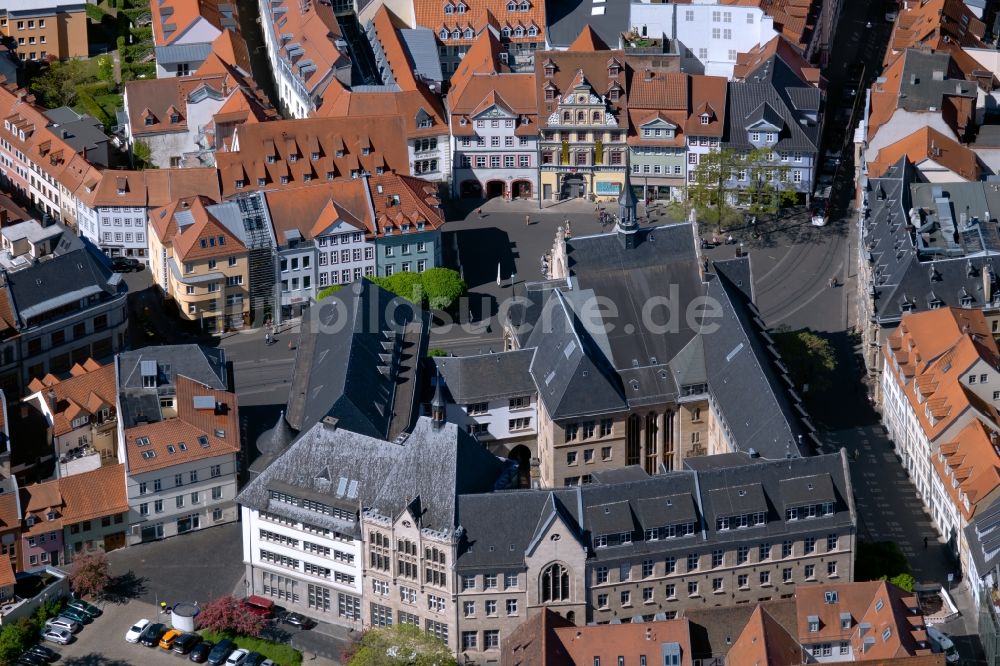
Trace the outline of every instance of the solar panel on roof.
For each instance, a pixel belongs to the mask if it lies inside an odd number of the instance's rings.
[[[214,396],[193,396],[193,405],[195,409],[214,409],[216,405]]]

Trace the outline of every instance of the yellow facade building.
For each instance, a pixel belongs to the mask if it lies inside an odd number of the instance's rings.
[[[249,320],[250,302],[249,294],[248,250],[245,244],[212,213],[213,204],[205,197],[195,197],[174,202],[150,213],[150,265],[154,280],[166,297],[173,300],[182,319],[197,321],[206,332],[215,333],[242,328]]]

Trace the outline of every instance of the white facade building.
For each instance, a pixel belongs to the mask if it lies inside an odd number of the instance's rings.
[[[689,4],[635,2],[631,4],[631,26],[638,34],[658,39],[663,35],[678,42],[683,71],[731,78],[738,54],[749,51],[768,42],[780,34],[774,27],[773,20],[758,7],[724,4],[713,1],[694,0]]]
[[[298,522],[284,516],[242,507],[243,557],[247,569],[248,593],[274,598],[284,605],[293,605],[323,618],[336,617],[336,623],[361,629],[362,568],[361,563],[361,540],[309,522],[307,512],[295,506],[304,517]],[[272,497],[292,497],[273,490]]]
[[[453,184],[453,194],[457,196],[520,198],[530,198],[538,189],[538,144],[537,131],[525,126],[521,120],[524,115],[516,113],[501,103],[494,103],[467,118],[453,115],[451,121],[459,126],[453,127],[455,158]]]

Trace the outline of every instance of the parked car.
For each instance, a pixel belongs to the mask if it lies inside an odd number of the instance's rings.
[[[127,632],[125,636],[126,642],[133,643],[137,643],[144,630],[149,626],[150,620],[143,618],[136,622]]]
[[[60,616],[68,618],[82,625],[88,624],[93,621],[93,617],[86,613],[72,607],[67,606],[60,612]]]
[[[269,659],[266,659],[262,662],[261,662],[260,666],[277,666],[277,665],[273,660]]]
[[[40,656],[50,662],[56,661],[60,656],[59,652],[56,651],[43,645],[38,644],[28,648],[27,652]]]
[[[261,665],[265,659],[264,655],[257,652],[249,652],[243,662],[242,666],[261,666]]]
[[[270,618],[274,616],[274,602],[268,599],[256,595],[252,595],[242,600],[243,607],[249,612],[264,618]]]
[[[889,22],[895,22],[898,16],[898,12],[894,11],[885,13],[885,20]]]
[[[167,631],[167,627],[161,623],[156,623],[148,625],[140,637],[139,642],[144,646],[152,648],[157,646],[160,640]]]
[[[183,632],[177,629],[172,628],[165,632],[159,641],[159,648],[166,650],[172,650],[175,641]]]
[[[954,643],[949,636],[935,627],[928,625],[926,630],[933,652],[938,653],[944,653],[946,662],[950,664],[956,663],[960,660],[960,656]]]
[[[206,662],[212,666],[221,666],[236,648],[236,645],[231,640],[225,639],[214,646],[208,655]]]
[[[17,664],[23,666],[48,666],[48,660],[38,655],[28,652],[26,652],[18,658]]]
[[[317,623],[315,620],[299,613],[289,612],[282,615],[282,622],[303,629],[309,629],[315,627]]]
[[[225,662],[225,666],[243,666],[249,654],[250,654],[248,650],[242,648],[238,648],[231,653]]]
[[[119,272],[141,271],[144,267],[143,263],[135,259],[127,257],[116,257],[111,260],[112,271]]]
[[[82,625],[74,620],[63,616],[49,619],[45,624],[46,627],[51,627],[64,629],[72,633],[77,633],[82,629]]]
[[[72,608],[78,611],[86,614],[93,618],[101,616],[103,611],[99,608],[81,599],[74,599],[68,602],[67,607]]]
[[[189,657],[189,661],[197,663],[204,663],[215,646],[211,641],[201,641],[194,646],[191,651]]]
[[[57,627],[50,627],[46,626],[41,632],[41,638],[47,641],[63,645],[69,644],[73,640],[73,636],[70,631]]]
[[[173,652],[182,655],[190,653],[196,645],[198,645],[201,640],[199,635],[195,633],[185,633],[175,638],[173,645]]]

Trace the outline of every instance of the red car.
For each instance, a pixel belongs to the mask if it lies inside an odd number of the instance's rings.
[[[256,595],[252,595],[243,600],[242,604],[245,609],[251,613],[268,619],[274,616],[274,602],[268,599]]]

